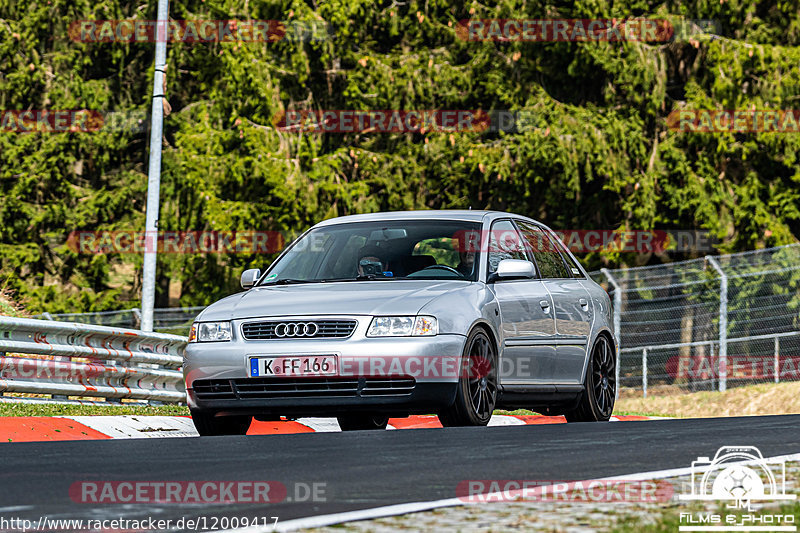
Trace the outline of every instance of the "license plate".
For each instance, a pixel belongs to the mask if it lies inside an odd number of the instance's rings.
[[[337,371],[336,355],[317,355],[315,356],[291,356],[269,357],[250,357],[250,377],[317,376],[336,375]]]

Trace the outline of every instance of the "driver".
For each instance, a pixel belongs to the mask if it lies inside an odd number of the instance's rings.
[[[459,251],[459,257],[460,261],[456,269],[461,274],[468,277],[472,275],[475,262],[476,251]]]
[[[382,275],[387,266],[387,261],[383,257],[383,250],[375,246],[364,246],[358,253],[357,271],[359,276],[368,275]]]

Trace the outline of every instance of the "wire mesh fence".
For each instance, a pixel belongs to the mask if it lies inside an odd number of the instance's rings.
[[[139,308],[132,308],[123,310],[86,313],[65,313],[57,314],[45,313],[32,317],[40,319],[63,321],[127,328],[139,329],[141,324],[141,312]],[[154,331],[162,333],[169,333],[184,336],[188,335],[192,320],[204,309],[203,305],[198,307],[166,308],[154,308]]]
[[[615,318],[619,323],[621,387],[639,389],[644,395],[677,390],[724,390],[730,387],[763,382],[776,382],[800,379],[800,244],[770,249],[704,258],[655,266],[592,272],[593,279],[606,286],[615,303]]]

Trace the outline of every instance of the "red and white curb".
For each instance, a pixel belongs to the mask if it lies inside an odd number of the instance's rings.
[[[21,417],[0,417],[0,443],[13,442],[88,440],[139,438],[194,437],[198,436],[190,417],[179,416],[148,416],[127,415],[121,416]],[[285,434],[319,432],[339,432],[340,428],[335,418],[308,418],[285,420],[270,422],[253,421],[247,435]],[[533,425],[566,423],[563,416],[516,415],[494,415],[488,426]],[[390,419],[388,429],[407,429],[442,428],[437,417],[428,415]],[[651,416],[613,416],[612,421],[630,421],[651,420]]]

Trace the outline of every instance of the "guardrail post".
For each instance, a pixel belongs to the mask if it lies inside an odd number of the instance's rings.
[[[774,382],[779,384],[780,378],[780,358],[779,351],[780,347],[779,343],[780,341],[779,337],[775,337],[774,342]]]
[[[642,379],[643,397],[646,398],[647,396],[647,385],[648,385],[647,381],[648,375],[647,368],[648,360],[647,362],[648,354],[648,349],[643,347],[642,352]]]
[[[142,315],[139,308],[132,308],[131,311],[134,319],[133,322],[132,327],[139,329],[141,327],[142,321]]]
[[[619,398],[620,382],[620,339],[620,326],[621,316],[622,298],[621,287],[612,275],[608,269],[602,267],[601,271],[606,277],[614,289],[613,320],[614,335],[617,345],[615,348],[616,354],[615,375],[616,383],[615,400]]]
[[[726,390],[727,386],[727,314],[728,292],[728,277],[717,261],[712,256],[706,256],[706,259],[720,276],[719,321],[719,391],[722,392]]]

